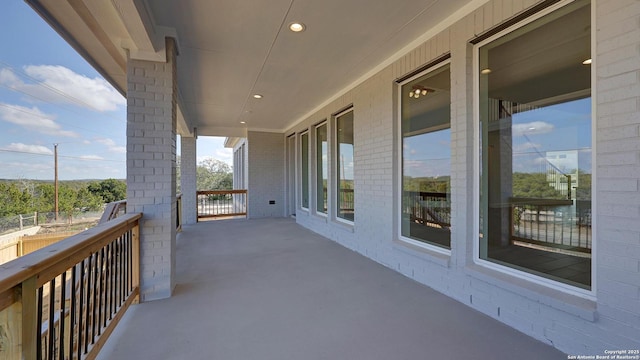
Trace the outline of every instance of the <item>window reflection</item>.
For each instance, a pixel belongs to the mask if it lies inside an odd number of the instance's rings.
[[[337,204],[337,217],[349,221],[354,221],[354,131],[353,122],[354,120],[353,111],[351,110],[338,116],[336,120],[336,129],[337,147],[336,151],[337,159]]]
[[[302,208],[309,209],[309,136],[308,132],[301,134],[301,159],[302,181],[301,188],[302,194],[301,199],[302,203],[301,204]]]
[[[591,222],[591,75],[589,66],[582,63],[584,59],[590,58],[590,7],[583,2],[567,6],[479,48],[480,69],[491,69],[480,74],[481,178],[481,219],[480,258],[548,278],[588,289],[591,284],[591,251],[592,245]]]
[[[450,248],[451,198],[450,178],[451,172],[450,91],[450,71],[448,64],[405,84],[401,87],[402,107],[402,213],[401,236],[445,248]]]
[[[327,141],[327,125],[324,124],[316,128],[316,192],[316,208],[317,212],[327,214],[327,164],[328,160],[327,155],[328,146]]]

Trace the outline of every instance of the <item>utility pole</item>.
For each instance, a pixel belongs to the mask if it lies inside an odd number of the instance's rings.
[[[59,202],[58,195],[58,154],[57,150],[58,144],[54,144],[54,166],[55,170],[54,181],[54,193],[55,201],[54,199],[55,205],[55,217],[56,223],[58,220],[58,210],[59,212],[58,206]]]

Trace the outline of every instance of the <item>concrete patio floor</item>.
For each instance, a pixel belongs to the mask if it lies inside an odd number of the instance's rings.
[[[342,359],[567,359],[566,355],[404,276],[299,226],[291,219],[213,221],[185,227],[177,239],[177,285],[173,298],[134,305],[120,323],[97,359],[223,359],[227,360]]]

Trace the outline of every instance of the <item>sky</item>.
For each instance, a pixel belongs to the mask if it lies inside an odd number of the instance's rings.
[[[7,0],[0,15],[0,43],[3,49],[0,53],[0,179],[25,179],[54,180],[54,144],[57,144],[59,180],[126,178],[126,99],[105,80],[43,20],[23,0]],[[198,162],[211,156],[232,165],[232,151],[223,147],[224,138],[199,137],[197,143]]]
[[[536,173],[547,171],[550,164],[562,172],[568,173],[579,169],[586,173],[592,173],[591,148],[591,98],[584,98],[513,114],[512,121],[511,138],[504,142],[504,147],[511,147],[513,172]],[[451,129],[441,130],[403,138],[403,155],[405,175],[413,177],[436,177],[444,175],[451,176]],[[564,153],[566,160],[553,160],[548,157],[557,153]],[[574,151],[578,156],[569,156]]]

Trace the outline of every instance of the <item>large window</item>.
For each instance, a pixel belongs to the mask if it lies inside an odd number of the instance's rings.
[[[450,71],[448,63],[436,68],[424,75],[406,81],[400,88],[401,110],[402,162],[401,194],[402,202],[401,235],[406,238],[449,249],[450,247],[451,189],[450,185],[451,153],[450,110],[451,101],[450,90]]]
[[[309,134],[310,133],[306,132],[301,135],[301,193],[301,207],[307,209],[309,208]]]
[[[337,208],[336,215],[338,218],[350,221],[354,221],[354,129],[354,119],[353,110],[348,110],[336,116],[336,163],[337,185]]]
[[[588,1],[576,1],[501,37],[480,43],[478,49],[479,75],[480,145],[480,232],[479,255],[481,259],[586,289],[591,288],[591,249],[592,245],[591,214],[592,135],[590,49],[590,6]]]
[[[328,141],[327,126],[326,123],[316,127],[316,212],[327,214],[327,194],[328,154]]]

